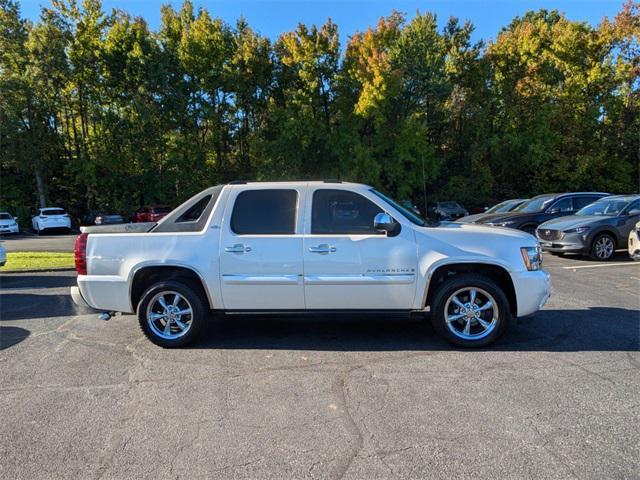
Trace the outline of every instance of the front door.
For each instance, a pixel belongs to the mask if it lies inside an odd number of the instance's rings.
[[[225,309],[238,310],[261,310],[304,309],[304,297],[302,255],[302,223],[304,199],[304,189],[291,187],[275,187],[242,185],[232,187],[221,230],[220,257],[221,289]]]
[[[316,187],[309,189],[303,250],[304,265],[305,296],[307,309],[372,309],[379,310],[396,309],[407,310],[412,308],[416,289],[417,254],[413,230],[406,226],[395,236],[387,236],[374,230],[373,225],[375,215],[385,210],[373,194],[369,195],[365,192],[358,193],[345,189]]]

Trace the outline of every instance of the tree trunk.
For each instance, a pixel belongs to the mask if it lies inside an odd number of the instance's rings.
[[[36,167],[35,172],[35,176],[37,187],[38,199],[40,208],[46,208],[46,195],[44,181],[39,168]]]

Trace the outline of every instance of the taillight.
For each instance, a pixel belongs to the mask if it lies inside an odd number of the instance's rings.
[[[74,249],[75,264],[76,270],[79,275],[87,275],[87,268],[86,253],[88,233],[81,233],[76,239]]]

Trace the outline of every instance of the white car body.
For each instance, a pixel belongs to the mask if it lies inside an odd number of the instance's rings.
[[[4,234],[8,233],[15,234],[19,233],[19,227],[17,223],[17,219],[7,212],[0,212],[0,234]]]
[[[6,254],[6,250],[4,246],[0,245],[0,267],[4,266],[6,263],[7,258]]]
[[[46,208],[42,208],[38,210],[38,214],[32,218],[32,227],[35,232],[44,232],[45,230],[62,229],[71,230],[71,218],[65,210],[57,207],[48,207]]]
[[[364,185],[348,183],[298,182],[232,184],[224,186],[202,230],[193,232],[166,232],[89,234],[86,247],[87,274],[77,276],[78,287],[71,287],[75,303],[106,311],[134,313],[136,309],[131,293],[135,275],[147,267],[182,267],[193,271],[201,281],[211,309],[231,311],[388,310],[425,311],[430,280],[438,268],[448,265],[492,266],[505,272],[511,280],[515,297],[515,317],[528,316],[542,307],[550,295],[550,276],[543,270],[528,271],[522,256],[521,247],[537,247],[536,238],[521,231],[471,224],[449,223],[433,228],[417,226]],[[394,217],[401,226],[401,232],[395,237],[380,235],[317,235],[311,233],[311,205],[314,191],[320,189],[347,190],[362,195]],[[295,232],[289,235],[237,235],[230,228],[231,213],[237,195],[247,190],[292,188],[298,192]],[[323,255],[311,250],[325,244],[331,251]]]
[[[631,231],[630,231],[628,239],[628,251],[629,255],[633,260],[640,261],[640,223],[639,221]]]

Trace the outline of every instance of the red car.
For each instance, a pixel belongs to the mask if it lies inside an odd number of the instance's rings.
[[[142,222],[156,222],[165,216],[171,211],[171,207],[163,205],[151,205],[138,208],[131,218],[131,221],[135,223]]]

